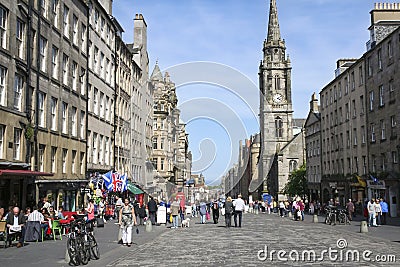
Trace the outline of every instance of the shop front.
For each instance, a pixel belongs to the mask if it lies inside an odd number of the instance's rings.
[[[84,208],[86,193],[81,189],[86,187],[88,182],[85,180],[37,180],[35,182],[37,191],[36,192],[36,203],[38,203],[43,197],[47,197],[49,202],[57,209],[60,207],[67,211],[76,211]]]
[[[0,169],[0,206],[6,209],[10,206],[17,206],[23,209],[27,207],[32,207],[35,203],[35,181],[38,177],[53,176],[53,173],[49,173],[27,170],[29,169]],[[29,165],[24,166],[29,168]],[[14,167],[13,164],[9,166]]]

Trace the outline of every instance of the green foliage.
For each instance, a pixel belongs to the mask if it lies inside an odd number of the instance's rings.
[[[25,132],[25,136],[26,140],[31,141],[32,141],[32,138],[34,134],[34,129],[32,125],[30,124],[29,123],[26,127]]]
[[[292,172],[289,176],[288,182],[287,183],[284,188],[284,193],[290,196],[303,196],[308,194],[308,186],[306,174],[306,166],[302,165],[300,168]]]

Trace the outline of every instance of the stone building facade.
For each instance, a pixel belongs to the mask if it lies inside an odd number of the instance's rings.
[[[154,192],[153,177],[153,170],[150,158],[152,149],[153,123],[153,94],[152,89],[149,85],[149,59],[147,51],[147,25],[142,14],[136,14],[134,21],[134,43],[132,44],[133,56],[135,67],[133,82],[132,113],[132,145],[131,153],[132,177],[134,181],[144,187],[148,193],[152,194]]]
[[[131,149],[133,146],[131,136],[131,122],[135,123],[134,116],[131,110],[131,106],[134,72],[140,72],[140,68],[133,60],[133,54],[131,48],[122,40],[123,29],[115,18],[113,18],[114,25],[116,26],[115,37],[115,66],[116,70],[115,77],[115,122],[114,126],[115,138],[115,170],[122,174],[126,174],[132,178],[133,172],[131,169]]]
[[[389,205],[390,216],[398,216],[400,208],[398,203],[400,195],[400,186],[399,181],[400,173],[399,166],[400,144],[400,133],[398,124],[400,111],[398,102],[400,98],[399,90],[400,86],[400,4],[384,3],[382,4],[376,4],[374,9],[371,12],[371,25],[369,29],[371,38],[367,44],[368,51],[363,56],[366,67],[365,71],[367,124],[366,130],[368,149],[368,161],[369,173],[379,180],[376,184],[367,179],[367,189],[366,194],[368,198],[374,198],[378,197],[385,198]]]
[[[340,203],[345,204],[350,195],[353,199],[361,199],[364,197],[362,193],[363,189],[357,182],[357,177],[362,176],[366,177],[368,168],[367,161],[366,125],[365,94],[365,65],[363,59],[358,60],[354,59],[343,59],[337,61],[336,78],[323,88],[320,93],[321,105],[320,109],[321,123],[322,161],[321,159],[322,176],[321,180],[322,186],[322,196],[321,200],[325,202],[332,198],[336,198]]]
[[[336,78],[323,88],[320,93],[320,110],[321,126],[320,130],[321,146],[320,160],[321,164],[321,196],[321,200],[325,202],[330,198],[334,198],[343,205],[350,198],[361,204],[366,198],[386,198],[391,216],[397,216],[399,211],[398,202],[400,189],[398,179],[400,174],[398,160],[400,154],[397,125],[399,109],[397,104],[398,94],[396,89],[400,86],[398,71],[400,59],[399,53],[400,49],[400,4],[378,3],[371,12],[370,39],[367,43],[367,51],[358,59],[342,59],[337,61]],[[316,136],[307,134],[306,140],[308,145],[312,143]],[[311,169],[307,168],[308,177],[312,176]],[[307,133],[311,130],[311,123],[307,128]],[[307,154],[313,149],[308,147]],[[319,160],[312,158],[313,162]]]
[[[86,46],[88,30],[88,8],[83,0],[66,1],[5,1],[0,4],[1,22],[0,78],[1,88],[1,140],[0,155],[2,169],[0,194],[1,206],[18,204],[23,207],[37,203],[40,197],[47,196],[57,205],[63,205],[70,210],[83,202],[79,190],[80,184],[85,183],[86,165],[86,140],[87,96],[86,85],[87,53]],[[3,202],[11,199],[10,203]]]
[[[308,185],[309,191],[310,189],[309,198],[311,200],[319,200],[321,193],[321,131],[321,120],[318,102],[318,100],[315,93],[312,96],[310,103],[310,111],[307,117],[306,121],[304,125],[305,132],[306,154],[306,170]]]
[[[188,148],[188,140],[185,125],[180,119],[180,111],[177,107],[178,100],[176,94],[175,84],[170,79],[168,71],[163,76],[157,63],[150,78],[150,85],[154,94],[153,111],[153,135],[152,140],[153,148],[151,157],[155,172],[154,177],[154,183],[157,187],[157,195],[161,198],[168,198],[178,191],[182,191],[186,181],[190,179],[190,170],[186,169],[191,163],[191,159]]]

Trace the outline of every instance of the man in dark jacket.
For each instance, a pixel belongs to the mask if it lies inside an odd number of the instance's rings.
[[[157,204],[152,196],[151,198],[150,196],[150,201],[148,202],[148,206],[149,216],[151,221],[154,226],[155,224],[155,220],[157,209]]]
[[[25,228],[24,226],[25,222],[25,218],[23,214],[20,214],[20,210],[18,207],[14,207],[12,213],[9,214],[6,221],[8,233],[11,236],[16,234],[20,236],[19,243],[18,241],[17,248],[23,247],[22,246],[24,242]],[[11,238],[9,238],[10,246],[11,244]]]
[[[212,205],[212,211],[214,224],[217,224],[218,223],[219,215],[219,205],[218,200],[215,200]]]
[[[226,227],[231,227],[231,220],[232,214],[234,211],[233,207],[232,198],[230,197],[228,197],[225,202],[224,209],[225,207],[225,221]]]

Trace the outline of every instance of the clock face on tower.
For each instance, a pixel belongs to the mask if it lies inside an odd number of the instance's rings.
[[[283,100],[283,96],[280,94],[278,93],[273,96],[273,101],[276,103],[281,103]]]

